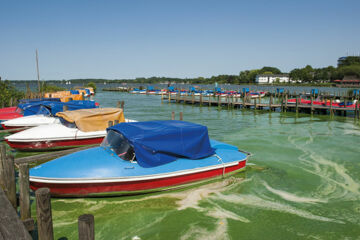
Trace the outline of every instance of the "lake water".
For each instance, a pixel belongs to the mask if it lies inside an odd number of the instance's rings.
[[[253,153],[246,171],[222,180],[213,181],[206,184],[182,190],[140,196],[126,197],[79,199],[52,199],[52,213],[54,224],[55,239],[66,237],[70,239],[77,239],[77,217],[87,213],[95,215],[95,227],[96,239],[328,239],[358,239],[360,235],[360,161],[359,153],[360,125],[353,119],[337,117],[331,120],[326,116],[297,115],[293,113],[285,113],[222,108],[193,106],[166,102],[162,103],[159,96],[134,95],[124,93],[99,91],[94,98],[104,107],[115,107],[117,101],[125,100],[125,117],[138,120],[162,120],[171,118],[171,112],[175,111],[177,120],[180,112],[184,112],[184,120],[198,123],[208,126],[210,138],[238,146],[241,149]],[[35,203],[31,208],[35,216]]]

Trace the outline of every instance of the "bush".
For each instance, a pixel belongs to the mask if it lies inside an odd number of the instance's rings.
[[[90,87],[92,87],[95,93],[96,91],[96,84],[94,82],[90,82],[85,86]]]
[[[10,99],[12,99],[14,106],[14,101],[17,100],[24,98],[24,93],[20,91],[19,91],[8,81],[1,81],[0,79],[0,101],[1,107],[6,107],[10,106]]]

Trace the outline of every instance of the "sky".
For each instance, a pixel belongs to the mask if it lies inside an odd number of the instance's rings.
[[[221,74],[238,74],[242,70],[262,68],[264,66],[274,66],[285,72],[308,65],[316,67],[336,66],[337,59],[342,56],[360,54],[360,30],[360,0],[243,0],[108,0],[104,1],[64,0],[59,1],[43,0],[0,0],[0,75],[2,79],[17,80],[31,80],[37,78],[36,71],[35,50],[38,49],[39,55],[40,78],[44,80],[55,80],[81,78],[130,79],[134,78],[157,76],[189,78],[198,77],[208,77]]]

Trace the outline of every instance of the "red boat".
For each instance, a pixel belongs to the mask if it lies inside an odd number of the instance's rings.
[[[333,101],[331,104],[330,100],[325,100],[327,101],[322,100],[322,101],[317,100],[313,100],[313,105],[329,106],[331,105],[334,107],[344,107],[344,102],[337,101]],[[311,104],[311,100],[304,99],[300,99],[299,104],[305,104],[309,105]],[[355,108],[355,104],[357,103],[353,103],[351,104],[347,104],[346,107],[349,108]],[[289,99],[288,102],[290,104],[296,104],[296,99]]]

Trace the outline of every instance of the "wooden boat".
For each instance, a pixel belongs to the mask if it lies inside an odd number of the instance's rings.
[[[124,114],[122,110],[117,108],[97,108],[95,109],[84,109],[72,111],[59,112],[55,115],[60,118],[60,123],[56,123],[34,127],[12,135],[5,137],[5,140],[9,146],[20,151],[40,151],[47,150],[45,151],[67,148],[71,148],[79,146],[96,144],[100,144],[106,135],[106,130],[109,121],[125,122]]]
[[[41,125],[45,125],[55,123],[59,123],[59,120],[54,118],[57,112],[62,112],[65,105],[68,110],[88,109],[95,108],[99,105],[93,101],[77,101],[61,102],[43,101],[39,102],[28,104],[24,104],[24,106],[19,106],[23,109],[18,117],[1,122],[2,127],[5,129],[13,129],[27,127],[32,127]]]
[[[205,126],[187,122],[170,120],[171,121],[160,121],[121,123],[107,129],[107,135],[100,147],[93,148],[68,155],[37,166],[30,170],[30,185],[33,190],[43,187],[49,188],[52,196],[71,197],[76,196],[80,197],[129,194],[136,194],[177,188],[184,185],[216,177],[223,177],[229,174],[234,173],[245,168],[249,153],[239,151],[237,147],[209,139],[207,130]]]

